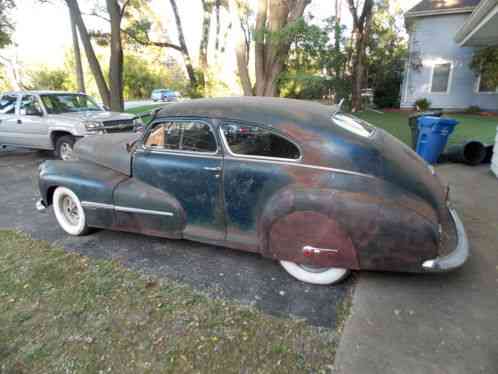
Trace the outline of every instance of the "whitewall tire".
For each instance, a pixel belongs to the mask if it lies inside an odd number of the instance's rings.
[[[280,263],[287,272],[295,278],[303,282],[318,285],[331,285],[339,282],[349,275],[349,270],[340,268],[319,268],[297,264],[293,262],[284,261],[280,261]]]
[[[62,229],[67,233],[71,235],[77,236],[86,234],[88,231],[88,227],[86,223],[86,216],[79,199],[74,192],[67,188],[63,187],[57,187],[53,196],[53,209],[57,220]]]

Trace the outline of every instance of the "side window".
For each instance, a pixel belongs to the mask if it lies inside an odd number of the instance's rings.
[[[0,114],[14,114],[15,112],[15,107],[17,99],[17,95],[5,95],[1,97],[0,102]]]
[[[36,97],[31,95],[23,95],[21,101],[20,106],[20,110],[24,110],[26,111],[26,115],[32,115],[35,113],[42,113],[42,110],[40,105]]]
[[[180,138],[181,130],[179,125],[176,123],[167,122],[169,123],[160,123],[155,126],[150,133],[145,143],[146,146],[151,147],[166,149],[176,150],[180,149]]]
[[[198,152],[205,152],[212,153],[217,151],[217,145],[214,135],[209,126],[205,123],[198,121],[180,121],[174,122],[161,123],[155,126],[150,133],[145,143],[146,146],[172,150],[180,150]]]
[[[210,128],[210,126],[205,123],[197,121],[190,122],[183,122],[182,150],[200,152],[206,152],[211,153],[216,152],[217,146],[215,138],[213,133]]]
[[[257,126],[235,123],[225,123],[223,126],[223,133],[231,152],[238,155],[255,156],[289,159],[296,160],[300,158],[300,152],[297,146],[288,140],[270,131]]]

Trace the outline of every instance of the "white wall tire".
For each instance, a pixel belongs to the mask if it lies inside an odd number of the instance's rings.
[[[293,262],[283,261],[279,261],[282,266],[290,275],[299,280],[306,283],[318,285],[328,285],[335,284],[341,281],[346,278],[349,274],[349,270],[340,268],[328,268],[320,269],[316,271],[312,271],[310,267],[308,268],[305,266],[297,264]]]
[[[88,231],[88,227],[86,223],[86,216],[79,199],[74,192],[67,188],[63,187],[57,187],[53,196],[53,209],[57,220],[62,229],[67,233],[71,235],[78,236],[86,234]]]

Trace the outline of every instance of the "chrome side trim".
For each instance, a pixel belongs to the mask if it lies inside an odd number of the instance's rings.
[[[293,166],[312,169],[319,170],[328,171],[336,173],[343,174],[358,176],[369,178],[376,178],[373,176],[368,174],[340,169],[333,168],[314,165],[300,163],[296,163],[283,161],[270,160],[247,158],[242,158],[230,156],[226,156],[224,160],[240,161],[255,162],[275,164]]]
[[[222,157],[223,156],[210,153],[204,153],[200,152],[196,153],[192,153],[187,151],[175,151],[163,149],[159,150],[160,149],[153,149],[152,147],[148,147],[142,146],[141,151],[144,152],[146,151],[153,154],[170,155],[189,157],[201,158],[210,159],[222,159]]]
[[[432,272],[443,272],[452,270],[461,267],[466,261],[469,256],[469,244],[466,232],[462,222],[454,209],[450,208],[449,211],[455,225],[457,233],[457,245],[453,252],[445,256],[423,261],[422,267],[425,271]]]
[[[96,209],[100,208],[101,209],[109,209],[121,212],[137,213],[144,214],[158,215],[169,216],[173,216],[175,215],[171,212],[160,211],[154,210],[150,210],[130,207],[118,206],[109,204],[84,201],[81,203],[83,207]]]

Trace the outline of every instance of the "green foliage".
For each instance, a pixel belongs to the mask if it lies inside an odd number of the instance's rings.
[[[415,109],[416,109],[423,112],[429,110],[432,104],[431,101],[426,98],[419,98],[415,103]]]
[[[14,0],[0,0],[0,48],[4,48],[12,43],[12,32],[14,31],[14,27],[11,21],[10,17],[10,13],[15,6]]]
[[[68,75],[66,70],[62,68],[50,68],[42,66],[29,72],[29,76],[30,80],[29,88],[35,90],[70,90],[70,83],[68,79]]]
[[[482,111],[480,107],[478,106],[472,105],[465,109],[465,113],[468,114],[476,114],[481,112]]]
[[[399,25],[400,13],[391,13],[389,0],[382,0],[377,4],[374,14],[368,47],[367,64],[368,87],[374,88],[374,102],[378,108],[388,108],[399,107],[400,103],[400,89],[403,77],[404,65],[408,52],[406,41],[401,36],[401,31]]]
[[[346,59],[346,55],[342,46],[345,41],[342,35],[344,27],[334,23],[336,18],[328,19],[324,28],[306,23],[304,17],[287,26],[282,36],[291,44],[289,57],[285,68],[278,81],[280,96],[302,99],[321,99],[335,93],[335,97],[348,97],[350,92],[350,82],[343,75],[343,70]],[[333,32],[334,40],[329,37],[330,32]]]
[[[476,50],[470,65],[471,69],[475,71],[477,75],[482,74],[486,76],[486,80],[490,86],[498,87],[498,48],[494,47],[489,47]]]

